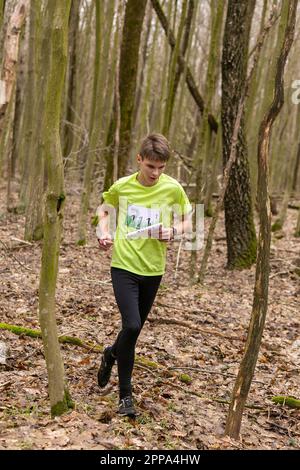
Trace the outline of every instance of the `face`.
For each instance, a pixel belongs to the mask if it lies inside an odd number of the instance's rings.
[[[166,166],[166,162],[149,160],[150,159],[144,158],[142,161],[142,158],[139,154],[137,157],[137,161],[139,165],[139,180],[143,185],[147,186],[151,186],[157,183],[159,177],[164,170]]]

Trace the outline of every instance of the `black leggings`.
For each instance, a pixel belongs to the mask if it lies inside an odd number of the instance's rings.
[[[112,354],[117,358],[119,382],[120,394],[120,399],[131,394],[131,378],[134,364],[135,346],[137,339],[150,311],[163,275],[155,276],[142,276],[119,268],[111,267],[111,273],[114,292],[117,304],[121,314],[122,320],[122,328],[111,350]]]

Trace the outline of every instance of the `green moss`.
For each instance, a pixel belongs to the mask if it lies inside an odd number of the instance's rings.
[[[44,229],[43,225],[37,226],[36,226],[33,232],[32,237],[33,241],[38,241],[42,239],[43,239],[43,235]]]
[[[83,246],[86,245],[86,240],[85,239],[81,239],[77,241],[77,245],[79,246]]]
[[[91,220],[91,225],[96,227],[98,225],[99,221],[99,217],[100,216],[96,215],[92,217]]]
[[[290,396],[274,396],[271,398],[274,403],[279,404],[286,405],[292,408],[300,408],[300,400]]]
[[[153,420],[149,414],[144,413],[138,416],[137,417],[136,422],[139,424],[149,424],[153,422]]]
[[[26,207],[25,203],[21,202],[16,206],[14,207],[9,211],[16,213],[14,214],[20,215],[25,213]]]
[[[294,235],[296,237],[300,237],[300,230],[298,231],[296,231]]]
[[[63,400],[57,403],[51,407],[51,415],[52,417],[59,416],[63,414],[68,411],[68,405],[66,401],[66,399]]]
[[[187,384],[190,384],[192,381],[191,377],[187,374],[183,374],[179,375],[179,379],[182,383],[183,382]]]
[[[67,336],[59,336],[59,342],[63,343],[67,343],[79,346],[83,346],[83,343],[79,338]]]
[[[174,403],[173,402],[169,402],[167,407],[168,411],[174,411],[174,413],[177,409]]]
[[[281,230],[283,225],[281,221],[279,219],[275,221],[271,228],[272,232],[275,232]]]
[[[69,391],[67,387],[65,387],[64,395],[64,399],[51,407],[51,416],[53,417],[62,415],[70,409],[74,409],[75,405],[75,404],[71,398]]]
[[[29,329],[29,328],[22,327],[8,324],[4,323],[0,323],[0,329],[8,330],[17,335],[25,335],[34,338],[41,338],[42,336],[41,331]]]
[[[228,266],[230,270],[231,269],[238,269],[240,270],[249,268],[254,264],[256,260],[257,248],[257,243],[256,236],[253,236],[249,243],[247,251],[244,252],[240,257],[235,260],[233,265]]]
[[[158,364],[145,358],[141,357],[136,357],[136,362],[149,367],[152,368],[156,369],[158,368]]]
[[[69,409],[74,409],[75,407],[75,403],[72,399],[69,391],[67,387],[65,387],[65,398],[67,405]]]
[[[212,217],[213,215],[213,210],[211,205],[209,205],[205,210],[205,216],[208,217]]]

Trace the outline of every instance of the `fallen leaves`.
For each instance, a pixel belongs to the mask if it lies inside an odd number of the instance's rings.
[[[103,391],[97,387],[96,376],[101,356],[94,351],[81,350],[74,345],[62,345],[66,376],[77,408],[56,420],[49,419],[49,405],[47,393],[47,376],[41,341],[24,337],[20,339],[11,333],[0,331],[0,338],[10,349],[7,365],[1,364],[0,448],[31,449],[153,449],[263,449],[299,447],[299,410],[283,409],[281,405],[273,405],[269,398],[274,395],[299,395],[299,329],[298,312],[299,278],[277,275],[270,280],[269,310],[261,349],[249,400],[267,411],[248,409],[244,415],[241,439],[237,442],[223,436],[228,405],[210,400],[216,396],[224,402],[229,400],[243,350],[251,311],[254,269],[236,272],[225,270],[225,244],[219,253],[213,251],[205,286],[189,286],[189,253],[182,253],[177,278],[174,280],[175,246],[171,247],[168,254],[168,268],[158,293],[157,299],[137,343],[136,352],[151,361],[158,361],[165,369],[174,368],[177,374],[188,374],[190,381],[186,382],[173,377],[160,377],[156,370],[135,366],[133,378],[134,393],[139,414],[135,422],[119,417],[116,413],[118,399],[117,372],[114,367],[111,383]],[[120,328],[120,318],[109,278],[110,254],[99,252],[93,233],[89,232],[89,246],[83,248],[77,247],[73,241],[78,200],[69,200],[66,212],[66,221],[56,298],[57,316],[60,334],[71,334],[102,346],[111,344]],[[15,237],[18,261],[32,269],[26,269],[12,257],[4,257],[0,268],[6,270],[0,281],[1,306],[0,313],[4,321],[38,329],[38,287],[41,245],[21,243],[23,217],[15,216],[0,224],[1,235],[7,247],[11,247],[10,238]],[[291,234],[273,241],[272,253],[274,274],[286,270],[285,254],[288,253],[292,264],[297,246]],[[218,237],[223,235],[223,223],[221,219],[217,227]],[[165,318],[170,322],[162,324],[158,321]],[[217,250],[220,242],[216,242],[212,250]],[[290,214],[290,227],[294,224]]]

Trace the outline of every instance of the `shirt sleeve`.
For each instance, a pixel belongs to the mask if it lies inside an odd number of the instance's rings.
[[[112,205],[113,207],[117,207],[119,203],[119,194],[118,187],[117,183],[114,183],[109,189],[108,191],[103,192],[102,197],[104,203]]]
[[[180,185],[178,189],[178,197],[176,203],[174,207],[174,210],[177,215],[186,215],[192,212],[192,206],[184,190],[181,185]]]

